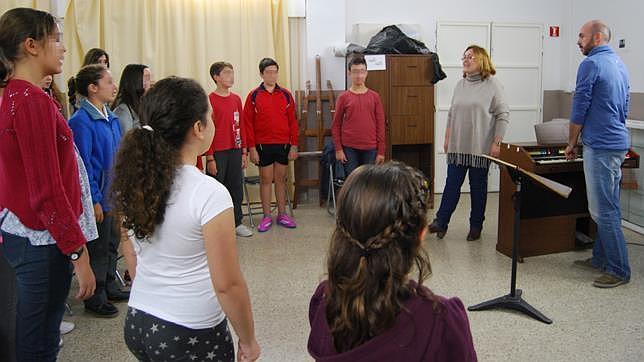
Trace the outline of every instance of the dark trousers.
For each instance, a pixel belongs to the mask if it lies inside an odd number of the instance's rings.
[[[348,177],[351,172],[358,167],[365,164],[374,164],[377,154],[377,149],[367,150],[361,150],[345,146],[343,146],[343,149],[347,162],[344,164],[345,174]]]
[[[119,242],[120,234],[116,229],[113,216],[109,212],[105,212],[103,221],[97,224],[99,238],[95,240],[87,243],[87,247],[90,259],[90,264],[96,279],[96,289],[94,295],[85,301],[85,306],[96,307],[107,302],[107,295],[109,291],[116,287],[115,284],[114,272],[116,267],[116,259]],[[111,279],[108,277],[111,273]]]
[[[13,322],[16,321],[16,278],[14,270],[4,255],[4,248],[0,247],[0,322],[0,350],[0,361],[13,362],[16,360],[16,341],[15,334],[16,324]]]
[[[59,350],[60,326],[65,309],[64,304],[70,289],[72,274],[72,268],[67,256],[63,255],[56,245],[32,246],[28,239],[14,235],[2,232],[4,241],[1,245],[2,253],[15,272],[16,278],[16,292],[17,296],[16,317],[14,321],[3,320],[2,323],[16,323],[16,356],[18,361],[55,361]]]
[[[241,206],[243,198],[243,178],[241,165],[242,153],[241,149],[229,149],[231,150],[217,151],[214,154],[217,170],[217,175],[209,175],[214,177],[222,184],[226,187],[230,194],[233,202],[235,219],[235,226],[239,226],[242,222],[243,215]]]
[[[108,249],[108,267],[106,277],[106,290],[108,296],[116,292],[120,291],[121,287],[120,282],[116,278],[116,274],[117,262],[119,253],[120,239],[120,225],[116,219],[112,217],[112,227],[111,236],[109,240]]]
[[[469,173],[470,193],[471,198],[470,227],[482,229],[483,222],[485,218],[485,213],[487,197],[488,168],[481,168],[451,164],[448,163],[447,178],[439,209],[436,215],[436,220],[442,228],[447,229],[450,220],[453,213],[457,206],[461,192],[461,187],[464,181],[466,173]]]
[[[233,341],[225,319],[215,327],[203,329],[191,329],[159,318],[137,309],[129,307],[124,326],[124,338],[129,351],[140,361],[235,361]]]

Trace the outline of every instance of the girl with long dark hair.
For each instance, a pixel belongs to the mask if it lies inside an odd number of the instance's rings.
[[[343,185],[339,198],[336,228],[331,239],[327,264],[328,280],[321,283],[312,298],[309,311],[311,330],[308,345],[309,352],[318,361],[475,361],[476,357],[466,312],[459,298],[446,299],[435,295],[422,284],[431,272],[428,257],[421,244],[427,232],[427,213],[430,182],[419,171],[398,162],[391,162],[383,165],[364,165],[354,170]],[[409,277],[413,268],[419,274],[416,281]]]
[[[117,214],[123,218],[123,227],[131,231],[123,246],[133,282],[124,329],[125,342],[138,360],[235,360],[232,337],[227,325],[229,319],[239,339],[239,361],[250,361],[259,358],[259,348],[255,336],[249,293],[238,262],[232,200],[224,186],[195,168],[195,159],[210,147],[215,131],[213,121],[208,115],[208,99],[202,87],[191,79],[172,77],[157,82],[142,98],[140,109],[142,127],[133,129],[125,135],[117,158],[113,191]]]
[[[115,100],[112,105],[113,111],[119,119],[123,134],[127,133],[131,128],[140,128],[139,111],[140,101],[143,95],[151,87],[151,72],[148,66],[141,64],[128,64],[123,71],[120,80],[118,93]]]
[[[109,69],[110,67],[109,57],[108,53],[104,50],[99,48],[92,48],[87,52],[85,56],[81,67],[84,67],[88,65],[97,64],[102,65]],[[68,81],[68,96],[69,100],[70,110],[69,114],[72,114],[77,111],[80,107],[80,103],[82,96],[80,97],[77,89],[74,77],[71,77]]]

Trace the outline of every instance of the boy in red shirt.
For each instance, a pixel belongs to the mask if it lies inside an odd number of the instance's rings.
[[[378,93],[366,87],[365,83],[367,76],[367,66],[363,55],[353,56],[348,65],[348,71],[352,84],[349,90],[341,94],[337,99],[334,118],[332,126],[332,134],[337,160],[343,163],[347,177],[356,167],[365,164],[380,164],[384,162],[385,146],[385,124],[383,107]]]
[[[216,90],[209,95],[209,99],[212,109],[212,116],[216,131],[210,148],[206,153],[206,173],[215,178],[227,188],[233,201],[236,231],[237,236],[248,237],[254,233],[246,226],[242,224],[242,216],[241,204],[243,196],[242,171],[247,165],[246,139],[242,114],[242,107],[241,98],[230,90],[234,83],[234,73],[233,66],[226,62],[216,62],[211,65],[210,74],[216,85]]]
[[[275,193],[278,209],[277,223],[288,228],[296,228],[296,222],[285,213],[286,193],[286,174],[289,160],[297,159],[298,126],[295,114],[295,103],[290,91],[277,85],[279,67],[276,61],[270,58],[263,58],[259,64],[259,69],[263,82],[247,96],[244,108],[244,116],[247,140],[251,161],[259,166],[260,176],[260,196],[264,215],[258,227],[258,231],[264,232],[270,229],[272,225],[272,219],[270,206],[271,196],[271,184],[275,182]]]

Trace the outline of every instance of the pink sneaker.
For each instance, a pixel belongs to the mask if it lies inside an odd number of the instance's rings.
[[[277,223],[282,226],[288,228],[296,228],[296,222],[286,214],[282,214],[277,216]]]
[[[271,228],[272,224],[272,217],[270,216],[264,216],[261,220],[258,226],[258,231],[261,232],[265,232],[269,230]]]

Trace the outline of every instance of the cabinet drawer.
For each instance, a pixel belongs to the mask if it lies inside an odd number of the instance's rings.
[[[433,101],[433,87],[392,87],[390,90],[390,112],[391,116],[400,115],[420,115],[434,112]]]
[[[430,57],[426,56],[401,56],[399,57],[391,57],[388,66],[390,70],[389,73],[390,86],[430,86],[433,79],[433,68]]]
[[[433,143],[433,133],[432,124],[430,123],[425,115],[415,115],[411,116],[403,115],[393,115],[390,121],[391,145],[414,144]]]

